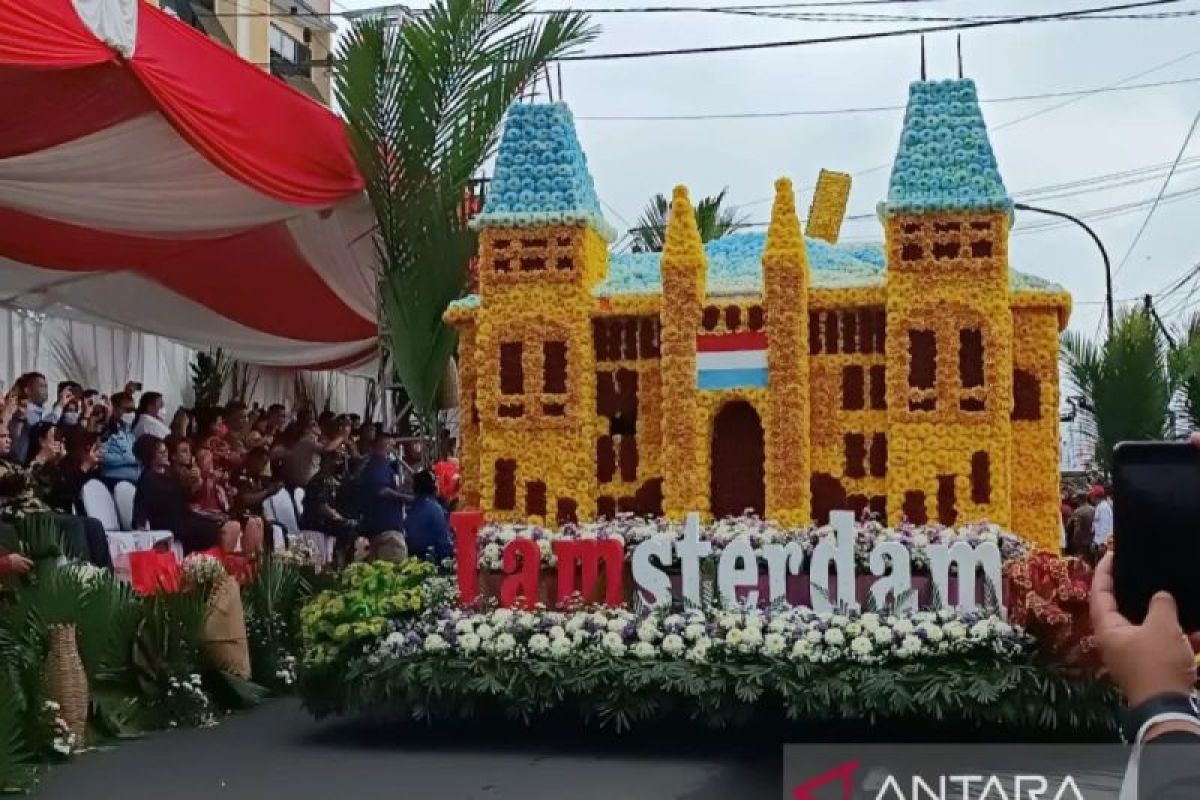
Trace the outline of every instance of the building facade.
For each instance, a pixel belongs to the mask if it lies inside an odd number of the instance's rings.
[[[994,521],[1049,547],[1059,542],[1057,338],[1069,315],[1070,297],[1059,287],[1010,269],[1007,248],[1012,205],[998,171],[971,80],[913,83],[887,199],[878,206],[884,240],[877,244],[838,243],[850,187],[849,176],[822,171],[803,236],[791,182],[778,180],[767,233],[740,233],[702,245],[686,189],[675,189],[663,253],[608,254],[614,231],[604,220],[568,108],[560,104],[514,106],[506,125],[487,202],[476,222],[480,233],[479,291],[446,311],[460,335],[460,444],[467,501],[497,519],[536,518],[560,522],[629,513],[677,517],[696,509],[718,518],[750,511],[782,523],[825,522],[831,510],[849,508],[897,523]]]
[[[331,71],[328,64],[336,28],[330,15],[330,0],[191,0],[149,0],[233,51],[240,56],[276,76],[322,104],[329,105],[331,98]]]

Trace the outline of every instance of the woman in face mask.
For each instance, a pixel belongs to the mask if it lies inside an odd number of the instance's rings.
[[[78,400],[71,400],[65,405],[62,413],[59,419],[59,425],[68,428],[73,428],[79,425],[81,419],[80,404]]]
[[[134,453],[134,443],[136,439],[132,431],[135,419],[134,405],[132,395],[122,392],[112,395],[112,417],[108,433],[103,446],[101,469],[101,478],[111,486],[120,481],[136,482],[141,472],[140,464]]]
[[[151,435],[163,440],[171,434],[171,430],[164,420],[165,410],[165,403],[161,394],[157,392],[144,392],[140,398],[137,409],[137,415],[133,427],[134,436]]]

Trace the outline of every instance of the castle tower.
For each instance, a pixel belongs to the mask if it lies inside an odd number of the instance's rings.
[[[661,349],[662,397],[662,462],[664,466],[664,509],[668,516],[678,518],[690,511],[707,509],[707,476],[701,474],[701,449],[709,446],[700,428],[696,392],[696,341],[706,289],[707,261],[697,226],[694,210],[685,187],[677,186],[674,192],[660,264],[662,278]]]
[[[483,212],[474,222],[480,233],[480,303],[474,331],[470,332],[475,371],[480,503],[494,520],[544,519],[550,523],[592,517],[596,483],[594,459],[595,361],[591,338],[591,287],[604,277],[607,267],[607,242],[614,238],[614,230],[604,219],[568,107],[561,103],[512,106],[499,145],[495,174]]]
[[[775,183],[776,193],[762,259],[765,310],[767,319],[769,395],[766,425],[766,504],[768,517],[788,525],[806,522],[810,519],[810,434],[808,308],[809,268],[806,247],[797,213],[791,180],[781,179]]]
[[[886,231],[887,291],[888,519],[953,523],[982,519],[1006,525],[1011,521],[1010,477],[1013,339],[1007,247],[1012,202],[1000,177],[972,80],[912,83],[899,149],[891,177],[887,200],[879,207]]]

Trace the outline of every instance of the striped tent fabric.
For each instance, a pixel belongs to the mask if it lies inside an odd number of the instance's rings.
[[[139,0],[0,0],[0,98],[7,112],[0,116],[0,298],[4,305],[160,334],[200,348],[219,346],[247,361],[273,367],[344,368],[373,359],[376,345],[374,219],[341,121],[325,108],[176,19]]]

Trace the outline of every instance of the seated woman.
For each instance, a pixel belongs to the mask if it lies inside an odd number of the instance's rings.
[[[101,455],[99,435],[82,429],[76,429],[66,435],[65,456],[47,472],[47,503],[60,513],[83,513],[82,498],[82,487],[90,480],[97,477]]]
[[[447,512],[437,499],[437,483],[433,473],[427,470],[416,472],[413,479],[414,500],[405,517],[403,524],[409,555],[438,563],[453,556],[453,548]]]
[[[242,533],[241,527],[237,522],[218,515],[201,513],[189,507],[186,490],[169,470],[170,464],[167,448],[164,442],[156,436],[147,434],[139,437],[135,445],[135,451],[143,467],[137,486],[134,505],[134,527],[172,531],[176,539],[182,544],[185,554],[217,547],[229,552],[236,549]]]
[[[357,523],[339,513],[336,507],[341,475],[345,467],[341,454],[335,450],[322,453],[318,470],[305,487],[304,508],[301,524],[304,529],[318,531],[337,540],[337,552],[349,555],[359,534]]]
[[[55,427],[49,423],[37,427],[33,445],[35,452],[31,465],[26,467],[8,460],[12,439],[6,426],[0,426],[0,521],[12,524],[28,515],[48,514],[60,529],[68,554],[83,559],[102,567],[112,567],[104,526],[97,520],[65,513],[55,513],[46,500],[52,476],[62,453]]]

